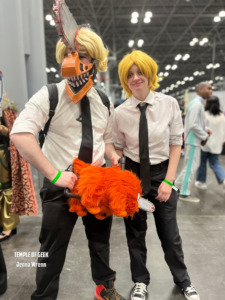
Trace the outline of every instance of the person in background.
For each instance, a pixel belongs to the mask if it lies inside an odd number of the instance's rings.
[[[11,139],[18,149],[22,156],[44,175],[44,184],[40,193],[42,201],[43,218],[40,236],[41,252],[47,253],[49,257],[40,257],[38,263],[47,265],[43,268],[37,268],[36,280],[37,286],[31,297],[32,300],[45,299],[57,299],[60,275],[64,264],[67,249],[73,229],[78,219],[78,215],[69,211],[68,200],[65,194],[65,189],[72,189],[77,179],[76,175],[69,168],[75,157],[97,166],[105,166],[105,154],[113,164],[118,164],[119,157],[114,148],[112,136],[112,127],[113,107],[111,102],[107,109],[96,89],[92,86],[97,71],[102,72],[107,71],[108,51],[104,46],[102,39],[91,28],[81,25],[76,31],[73,40],[75,51],[71,51],[61,39],[56,45],[56,58],[61,67],[62,76],[66,78],[57,84],[58,94],[58,103],[42,148],[38,144],[35,137],[47,122],[49,114],[49,97],[46,85],[30,99],[16,121],[11,134]],[[90,253],[92,277],[96,285],[95,294],[95,299],[100,300],[125,300],[115,289],[114,282],[116,278],[116,272],[109,267],[110,248],[109,243],[112,221],[112,216],[101,220],[96,219],[94,215],[88,214],[82,217]],[[79,290],[79,281],[75,283]]]
[[[10,154],[9,147],[9,129],[6,124],[7,118],[6,110],[8,111],[17,112],[18,109],[16,104],[12,101],[7,98],[4,92],[3,97],[1,103],[1,107],[3,110],[3,114],[1,118],[0,127],[0,226],[2,230],[0,234],[0,243],[8,239],[17,232],[17,227],[20,222],[18,214],[14,214],[10,215],[11,208],[13,199],[12,185],[11,164]]]
[[[222,151],[223,147],[225,143],[225,118],[223,113],[220,108],[219,98],[217,96],[213,96],[207,100],[205,110],[206,122],[206,126],[210,129],[212,133],[206,145],[201,147],[201,158],[200,165],[197,171],[195,186],[200,189],[206,190],[207,188],[206,180],[207,176],[207,161],[209,162],[209,166],[213,171],[219,184],[223,186],[224,195],[225,193],[225,171],[220,162],[220,155]]]
[[[200,149],[201,145],[205,145],[211,132],[210,130],[205,128],[205,119],[204,104],[205,100],[210,98],[212,94],[212,85],[208,82],[200,82],[196,87],[197,96],[192,100],[188,106],[184,124],[184,141],[185,145],[184,148],[185,152],[183,166],[180,173],[176,179],[176,185],[180,191],[179,200],[193,202],[198,203],[200,199],[191,195],[191,188],[193,181],[195,178],[196,171],[199,165],[200,159]]]
[[[119,77],[128,99],[115,109],[113,121],[113,134],[115,146],[119,154],[126,157],[125,169],[135,173],[141,180],[143,197],[153,202],[155,206],[154,217],[157,231],[167,263],[172,274],[175,284],[180,287],[186,299],[191,300],[200,300],[199,296],[195,288],[192,284],[185,264],[181,238],[179,232],[176,215],[177,207],[177,193],[173,186],[176,171],[181,151],[183,127],[180,110],[177,100],[169,96],[153,91],[158,87],[157,64],[149,55],[141,51],[134,51],[125,56],[119,64]],[[150,275],[146,265],[147,257],[146,237],[147,229],[147,213],[141,209],[131,218],[124,218],[128,248],[129,249],[131,273],[134,284],[131,294],[131,300],[147,300],[147,287],[150,282]]]

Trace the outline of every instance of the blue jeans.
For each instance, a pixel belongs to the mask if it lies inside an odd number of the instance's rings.
[[[225,171],[220,162],[220,155],[218,154],[213,154],[209,152],[205,152],[201,150],[201,158],[200,165],[197,171],[197,173],[196,180],[202,182],[202,183],[206,183],[207,169],[207,160],[209,161],[209,165],[210,167],[213,171],[219,184],[221,184],[225,179]]]

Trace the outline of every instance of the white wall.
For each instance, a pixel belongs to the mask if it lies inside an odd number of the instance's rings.
[[[3,78],[4,90],[6,91],[8,98],[12,100],[18,104],[20,110],[22,110],[25,104],[34,92],[35,92],[47,83],[47,77],[45,69],[46,65],[44,29],[43,6],[42,0],[0,0],[0,69],[3,73]]]

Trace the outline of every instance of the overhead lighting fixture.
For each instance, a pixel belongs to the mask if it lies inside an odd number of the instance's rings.
[[[207,37],[202,38],[199,42],[199,45],[202,46],[207,43],[209,42],[207,41],[209,41]]]
[[[182,57],[182,60],[186,61],[187,60],[191,57],[190,56],[188,53],[186,54]]]
[[[143,21],[145,24],[146,22],[146,24],[151,22],[151,18],[149,18],[145,17]]]
[[[181,54],[177,54],[175,58],[176,61],[179,61],[182,57],[182,55]]]
[[[134,24],[138,23],[138,19],[136,18],[132,18],[131,21],[132,24]]]
[[[153,16],[152,12],[151,11],[147,11],[146,13],[145,11],[145,17],[150,18]]]
[[[190,46],[194,46],[198,41],[198,38],[194,37],[190,42],[189,44]]]
[[[178,66],[175,64],[171,67],[172,70],[176,70]]]
[[[139,13],[137,12],[132,12],[131,17],[134,18],[138,18],[139,17]]]
[[[51,21],[52,19],[52,15],[49,14],[45,16],[45,20],[47,21]]]
[[[143,46],[144,42],[144,40],[143,39],[139,39],[137,43],[137,45],[139,48]]]
[[[50,71],[50,70],[47,66],[46,69],[45,69],[48,74]]]
[[[221,17],[221,18],[225,17],[225,10],[221,10],[219,13],[219,17]]]
[[[51,67],[50,70],[55,73],[57,70],[53,67]]]
[[[215,22],[220,22],[221,20],[220,16],[215,16],[213,20]]]
[[[52,19],[50,22],[50,24],[51,26],[55,26],[55,21]]]
[[[55,77],[58,78],[59,78],[59,74],[56,74]]]
[[[165,70],[170,70],[171,69],[171,65],[167,65],[165,68]]]
[[[134,40],[129,40],[128,45],[131,49],[132,48],[134,44]]]

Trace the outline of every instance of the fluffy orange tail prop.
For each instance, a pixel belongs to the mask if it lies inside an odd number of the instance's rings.
[[[138,201],[137,203],[138,194],[141,194],[141,182],[136,176],[136,175],[128,171],[123,171],[118,167],[104,167],[92,166],[81,161],[76,157],[73,162],[73,167],[74,171],[78,176],[79,178],[71,192],[81,196],[81,201],[70,197],[69,203],[71,212],[76,212],[79,216],[83,216],[87,214],[87,211],[94,215],[99,219],[103,219],[108,216],[113,215],[121,217],[133,216],[138,210]]]

